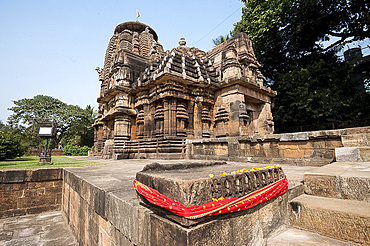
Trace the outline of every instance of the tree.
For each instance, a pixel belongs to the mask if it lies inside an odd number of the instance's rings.
[[[69,105],[59,100],[49,96],[42,95],[38,95],[31,99],[26,98],[12,102],[17,106],[8,109],[14,112],[8,119],[9,124],[13,126],[22,125],[28,128],[35,124],[34,119],[44,119],[53,120],[56,124],[56,129],[55,146],[59,146],[58,145],[67,132],[77,125],[85,125],[87,121],[91,121],[90,116],[88,112],[75,105]]]
[[[341,0],[330,1],[318,0],[249,0],[244,2],[246,6],[243,10],[242,20],[235,25],[234,33],[246,32],[252,41],[257,58],[261,64],[262,73],[267,77],[266,85],[279,92],[274,101],[273,113],[276,127],[285,127],[297,124],[319,124],[325,122],[343,121],[369,117],[369,95],[354,90],[354,86],[349,77],[350,71],[336,55],[347,43],[365,39],[370,37],[369,28],[370,21],[369,10],[369,4],[365,1],[355,0],[351,1]],[[338,39],[326,47],[323,42],[328,41],[334,37]]]
[[[0,160],[10,159],[14,159],[14,158],[23,156],[25,152],[25,148],[22,146],[21,141],[21,137],[19,134],[15,134],[11,132],[8,132],[0,131]]]
[[[215,46],[217,46],[222,43],[228,40],[229,38],[230,40],[230,36],[228,34],[224,36],[221,35],[215,39],[212,40]]]
[[[97,113],[95,109],[89,105],[88,104],[84,110],[84,117],[82,117],[80,121],[73,125],[66,133],[62,141],[62,145],[85,146],[92,147],[94,144],[94,130],[93,126],[92,126],[97,116]]]

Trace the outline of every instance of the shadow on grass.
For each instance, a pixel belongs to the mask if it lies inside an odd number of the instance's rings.
[[[8,163],[10,162],[2,163],[0,161],[0,169],[2,167],[15,166],[18,164],[15,163]]]
[[[66,156],[58,156],[52,157],[52,162],[48,164],[40,164],[39,161],[39,157],[37,156],[25,156],[17,158],[9,160],[1,161],[0,162],[0,169],[12,169],[25,168],[27,169],[34,168],[63,167],[76,167],[89,166],[102,165],[101,163],[91,162],[89,161],[77,160],[65,157]]]
[[[40,158],[37,156],[26,156],[24,157],[18,157],[14,159],[8,159],[2,160],[1,159],[0,164],[3,162],[9,163],[14,162],[23,162],[32,161],[36,161]]]

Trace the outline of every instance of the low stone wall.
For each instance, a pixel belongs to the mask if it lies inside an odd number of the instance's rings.
[[[112,207],[108,212],[107,203],[113,199],[107,198],[107,194],[104,190],[97,187],[67,170],[64,170],[64,177],[62,203],[62,209],[66,216],[69,224],[78,242],[82,245],[133,245],[132,240],[131,235],[125,236],[124,232],[133,228],[138,222],[133,220],[127,228],[123,228],[122,232],[107,219],[107,213],[113,210],[117,214],[109,214],[114,218],[120,220],[121,214],[125,214],[129,213],[133,218],[136,214],[135,211],[131,209],[120,211],[115,211],[116,207]],[[143,226],[142,230],[145,230],[144,225]],[[143,246],[148,244],[139,244]]]
[[[334,130],[307,132],[292,133],[247,137],[231,137],[203,139],[195,139],[187,140],[187,158],[192,159],[222,160],[252,162],[267,163],[280,163],[296,165],[305,165],[320,166],[325,165],[335,160],[335,148],[343,147],[342,136],[359,132],[369,131],[369,127],[364,128],[358,128]]]
[[[20,215],[33,214],[51,210],[60,209],[61,205],[62,191],[62,169],[56,168],[54,169],[19,170],[0,170],[0,218]]]

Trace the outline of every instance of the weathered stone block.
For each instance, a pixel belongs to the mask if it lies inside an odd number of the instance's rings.
[[[171,246],[175,244],[179,246],[189,246],[188,238],[187,233],[188,235],[188,229],[185,229],[179,225],[154,214],[150,214],[150,246]]]
[[[27,182],[34,181],[34,182],[41,181],[60,180],[62,179],[62,174],[63,170],[60,168],[42,168],[44,169],[30,170],[26,170],[26,172],[25,181],[29,181]]]
[[[280,138],[280,141],[284,142],[287,141],[300,141],[309,140],[308,133],[306,132],[299,132],[297,133],[291,133],[279,134]]]
[[[214,198],[225,197],[240,197],[252,192],[269,184],[277,181],[285,176],[281,168],[273,168],[247,172],[239,173],[223,176],[216,176],[211,179],[208,175],[213,171],[209,162],[208,170],[204,169],[208,165],[204,164],[203,169],[198,169],[201,167],[190,163],[188,167],[181,165],[161,165],[153,166],[154,169],[151,170],[149,165],[135,175],[137,180],[157,190],[168,197],[178,201],[186,206],[199,205],[210,201]],[[198,173],[199,177],[194,177],[194,172]]]
[[[24,182],[25,180],[26,174],[26,170],[0,170],[3,174],[2,177],[2,182],[5,183],[17,183]]]
[[[305,150],[301,150],[295,149],[297,150],[291,149],[284,149],[286,150],[281,150],[281,156],[287,158],[304,158],[305,156]]]
[[[340,148],[335,148],[335,151],[336,161],[341,161],[341,162],[345,161],[349,161],[356,162],[361,161],[360,150],[360,148],[356,147],[342,147]]]
[[[346,135],[342,135],[341,138],[342,143],[344,147],[350,147],[363,146],[367,144],[367,141],[366,134],[362,133],[358,133],[356,134]]]
[[[347,199],[357,200],[370,202],[370,177],[352,177],[340,176],[339,179],[341,195],[342,198]]]
[[[334,149],[339,147],[343,147],[343,145],[340,139],[341,138],[336,138],[332,139],[325,139],[325,148],[328,149]]]
[[[339,181],[338,177],[329,175],[307,174],[304,175],[305,192],[306,194],[318,196],[329,197],[337,198],[341,198],[341,196],[339,188]]]
[[[370,207],[369,203],[361,201],[347,200],[331,198],[303,195],[292,200],[291,204],[290,222],[293,226],[319,233],[319,234],[343,240],[360,243],[366,245],[367,245],[370,240],[369,236],[370,214],[369,216]]]

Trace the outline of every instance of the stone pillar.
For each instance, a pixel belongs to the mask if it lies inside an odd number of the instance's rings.
[[[150,130],[151,120],[150,109],[149,104],[145,104],[143,105],[144,111],[144,138],[146,138],[150,137],[150,133],[151,129]]]
[[[210,138],[211,135],[210,130],[211,121],[209,108],[205,105],[203,105],[202,110],[202,137],[206,138]]]
[[[169,109],[169,128],[170,126],[169,132],[169,136],[176,136],[176,104],[177,100],[174,98],[170,100]]]
[[[164,136],[168,136],[169,135],[170,123],[170,115],[169,104],[170,106],[168,99],[164,99],[163,102],[164,118],[164,123],[163,134]]]
[[[187,134],[188,138],[193,138],[194,136],[194,101],[189,101],[188,104],[188,108],[187,110],[189,118],[188,126],[188,130]]]
[[[196,102],[194,106],[194,134],[195,138],[202,138],[202,103],[200,102]]]
[[[154,124],[153,129],[154,127],[154,136],[157,137],[162,137],[164,133],[164,110],[163,103],[162,101],[158,103],[157,104],[155,108]]]
[[[115,138],[118,137],[122,140],[129,140],[130,138],[130,120],[128,115],[124,115],[122,116],[118,116],[115,118],[114,125],[114,136]]]

